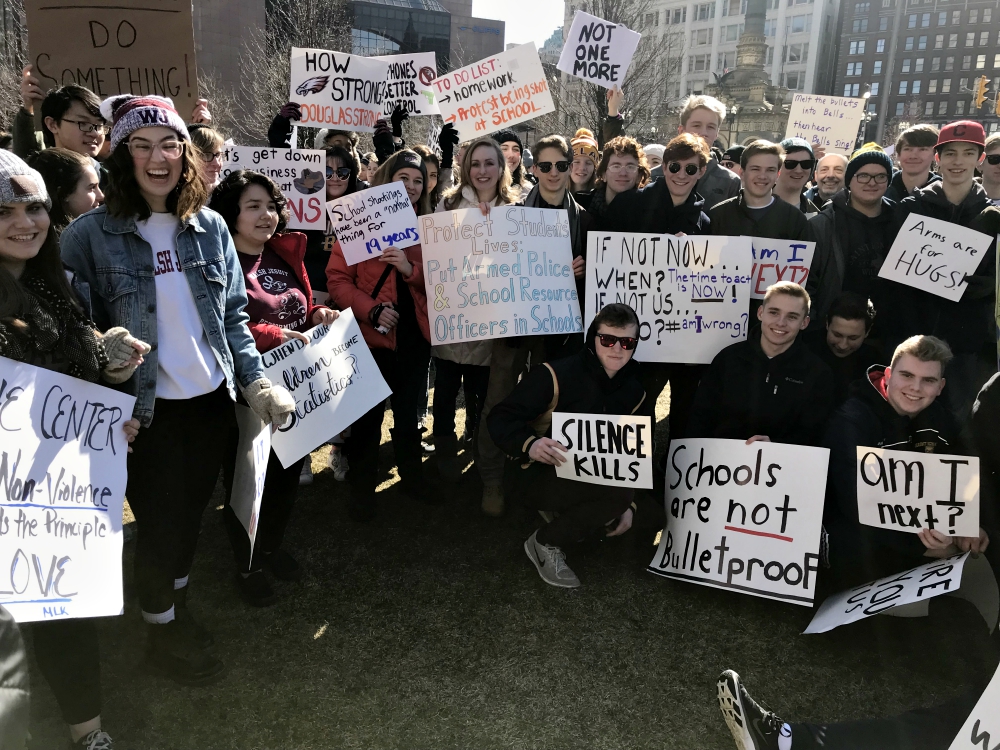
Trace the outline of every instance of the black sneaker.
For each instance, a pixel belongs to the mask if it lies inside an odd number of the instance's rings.
[[[81,748],[85,750],[113,750],[113,742],[111,737],[105,732],[100,729],[96,729],[86,735],[75,742],[71,742],[69,747],[73,750],[80,750]]]
[[[223,663],[192,641],[175,620],[166,624],[152,624],[148,626],[149,638],[144,665],[151,671],[183,685],[198,686],[210,684],[218,680],[224,671]]]
[[[175,591],[175,618],[183,632],[199,647],[205,650],[213,648],[215,644],[214,636],[196,620],[187,606],[187,596],[188,586]]]
[[[302,577],[302,571],[300,566],[294,558],[289,553],[282,549],[279,549],[274,552],[263,556],[263,563],[274,576],[279,579],[285,581],[299,581]]]
[[[717,684],[719,706],[735,741],[738,750],[777,750],[779,736],[790,736],[790,730],[775,713],[765,710],[751,698],[741,683],[739,675],[731,670],[726,670],[720,675]]]
[[[266,578],[262,570],[252,571],[246,578],[237,572],[236,577],[237,584],[244,599],[253,606],[260,607],[267,607],[277,602],[277,597]]]

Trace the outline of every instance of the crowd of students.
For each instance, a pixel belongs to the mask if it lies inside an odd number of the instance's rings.
[[[350,266],[332,231],[289,232],[286,199],[269,177],[241,170],[221,179],[224,135],[212,128],[208,103],[201,99],[187,118],[163,98],[120,96],[103,101],[75,84],[43,94],[28,66],[10,152],[0,151],[0,355],[124,390],[138,399],[130,422],[127,499],[136,519],[135,582],[148,636],[145,665],[183,685],[208,684],[223,672],[212,637],[189,609],[189,579],[203,513],[221,472],[231,494],[238,434],[234,403],[249,407],[264,423],[282,425],[295,405],[289,393],[263,375],[261,354],[351,309],[392,395],[392,446],[403,495],[430,504],[443,502],[463,475],[455,405],[461,388],[467,406],[463,442],[483,483],[481,511],[499,517],[515,501],[539,512],[544,522],[523,545],[543,581],[567,589],[582,585],[567,562],[567,549],[594,535],[618,536],[631,528],[636,508],[633,490],[575,483],[555,475],[567,449],[551,436],[552,412],[654,414],[658,396],[670,383],[669,435],[824,445],[832,451],[823,527],[829,579],[844,588],[964,549],[995,556],[997,447],[990,426],[997,413],[995,296],[995,242],[956,303],[877,276],[902,221],[915,212],[996,236],[1000,220],[1000,134],[987,138],[978,122],[912,126],[895,143],[900,168],[874,143],[844,157],[795,138],[715,148],[726,106],[711,97],[693,96],[684,104],[677,136],[665,144],[643,144],[623,131],[621,90],[611,90],[603,147],[589,129],[538,138],[530,152],[512,130],[462,144],[447,123],[433,147],[404,144],[401,109],[377,125],[373,152],[359,154],[357,133],[320,129],[313,145],[326,151],[326,199],[401,181],[416,214],[517,204],[567,212],[576,283],[582,300],[588,231],[734,235],[817,242],[806,287],[783,281],[769,287],[746,340],[723,349],[709,366],[634,362],[640,327],[634,309],[613,303],[597,312],[586,334],[531,336],[430,346],[421,247],[387,248],[380,256]],[[911,536],[859,525],[853,468],[858,445],[979,455],[983,462],[983,528],[977,537],[953,538],[934,530]],[[31,624],[36,657],[61,707],[75,747],[105,750],[113,743],[101,724],[100,656],[93,619]],[[278,599],[268,577],[294,581],[304,573],[283,541],[300,483],[312,481],[308,457],[286,468],[271,453],[254,551],[227,500],[225,518],[236,561],[236,583],[248,603],[266,607]],[[361,524],[376,519],[380,445],[385,407],[380,403],[336,439],[329,466],[349,487],[348,516]],[[732,672],[719,681],[724,713],[740,748],[813,747],[811,730],[790,727],[757,707]],[[300,109],[290,102],[277,113],[266,136],[272,147],[287,147]],[[911,747],[851,732],[823,747]],[[433,473],[420,424],[428,405],[428,372],[433,371]],[[41,139],[34,131],[34,108],[43,115]],[[958,713],[943,713],[947,730]]]

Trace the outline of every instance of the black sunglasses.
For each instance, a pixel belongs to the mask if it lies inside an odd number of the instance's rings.
[[[348,179],[351,174],[351,169],[348,167],[340,167],[335,170],[331,166],[326,166],[326,178],[332,178],[335,174],[339,179],[344,180]]]
[[[725,160],[721,162],[722,166],[728,169],[733,169],[736,165],[735,161]]]
[[[811,170],[814,166],[817,160],[813,159],[796,160],[786,159],[784,161],[784,167],[790,170],[800,167],[804,170]]]
[[[1000,154],[991,154],[986,156],[986,161],[991,165],[996,165],[1000,164]]]
[[[542,172],[546,174],[550,172],[553,166],[555,166],[559,173],[566,173],[570,167],[570,162],[566,161],[559,161],[554,163],[550,162],[536,162],[535,166]]]
[[[599,334],[597,335],[602,346],[606,348],[610,348],[614,347],[615,343],[620,343],[622,349],[626,351],[630,351],[636,348],[638,340],[636,337],[620,337],[609,334]]]
[[[694,164],[690,163],[684,166],[685,173],[689,176],[694,176],[699,171],[699,167]],[[679,172],[682,165],[678,162],[670,162],[668,165],[668,169],[671,173],[675,174]]]

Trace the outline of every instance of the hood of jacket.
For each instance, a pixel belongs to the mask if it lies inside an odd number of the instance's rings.
[[[640,366],[634,357],[635,349],[629,361],[613,378],[609,378],[596,354],[596,338],[599,325],[595,316],[587,330],[584,350],[579,354],[585,361],[587,370],[591,373],[597,382],[606,390],[613,390],[618,387],[615,383],[621,384],[634,374],[638,378]]]
[[[944,215],[950,214],[949,221],[960,224],[967,225],[981,214],[983,210],[992,205],[990,200],[980,183],[974,181],[970,190],[961,203],[956,206],[949,201],[944,191],[944,183],[939,179],[914,191],[914,196],[921,202],[938,207]]]

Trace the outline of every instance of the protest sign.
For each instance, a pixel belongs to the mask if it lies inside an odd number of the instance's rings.
[[[381,60],[327,50],[292,47],[290,61],[290,88],[289,101],[299,103],[302,116],[299,125],[364,132],[374,132],[376,121],[383,116],[383,106],[386,95],[389,65]]]
[[[948,750],[995,750],[1000,741],[1000,666],[998,668],[976,705],[951,744]]]
[[[122,516],[127,474],[126,461],[128,444],[122,425],[131,417],[135,398],[85,381],[0,357],[0,603],[20,622],[119,615],[122,611]]]
[[[857,489],[859,520],[865,525],[918,534],[923,529],[935,529],[950,536],[975,537],[979,532],[980,487],[979,458],[972,456],[959,456],[888,450],[873,447],[857,446]]]
[[[635,357],[639,362],[709,363],[720,350],[733,343],[747,339],[752,262],[750,237],[684,236],[602,232],[590,231],[588,237],[586,272],[586,326],[606,304],[618,302],[630,305],[640,318],[639,344]]]
[[[431,83],[444,121],[454,123],[461,140],[470,140],[555,111],[547,80],[534,44],[530,43],[517,46],[441,76]]]
[[[223,150],[222,179],[235,171],[245,169],[265,175],[275,182],[288,202],[290,216],[288,226],[291,230],[325,229],[326,224],[325,199],[325,176],[326,160],[324,151],[261,147],[227,146]]]
[[[652,489],[652,429],[650,416],[564,413],[555,412],[552,416],[552,437],[569,449],[566,455],[567,461],[555,468],[558,477],[587,483],[623,487]]]
[[[642,35],[622,25],[614,24],[582,11],[578,10],[575,16],[557,65],[559,70],[608,89],[622,85]]]
[[[382,112],[386,119],[390,117],[396,106],[401,105],[411,116],[433,115],[440,114],[431,83],[437,76],[436,56],[434,52],[420,52],[420,53],[380,56],[374,56],[370,59],[382,61],[389,65],[386,91]]]
[[[182,117],[187,121],[198,94],[197,73],[191,4],[164,0],[147,0],[141,3],[123,3],[119,0],[67,0],[56,3],[25,0],[24,6],[29,35],[29,59],[43,91],[73,83],[88,88],[102,98],[119,94],[156,95],[172,98]]]
[[[297,340],[291,340],[262,354],[265,372],[272,382],[282,385],[290,392],[296,403],[296,410],[288,421],[271,436],[272,448],[285,469],[334,435],[341,432],[372,408],[385,400],[391,393],[361,333],[352,310],[341,311],[338,318],[331,326],[320,325],[305,333],[311,340],[309,346]]]
[[[974,274],[985,255],[992,241],[991,237],[958,224],[912,213],[907,216],[897,235],[879,272],[878,276],[958,302],[967,288],[966,275]]]
[[[327,202],[327,212],[331,221],[333,233],[339,241],[348,265],[353,265],[370,258],[380,256],[385,248],[394,247],[402,249],[418,244],[420,240],[417,228],[417,217],[402,182],[394,182],[343,196]]]
[[[249,408],[237,403],[235,407],[239,436],[236,454],[236,461],[230,500],[232,510],[248,534],[251,559],[255,541],[271,445],[270,440],[271,426],[266,424]]]
[[[419,221],[432,345],[527,335],[564,334],[583,331],[583,324],[572,264],[569,223],[566,211],[509,206],[494,208],[489,216],[483,216],[478,207],[421,216]]]
[[[790,281],[805,287],[815,250],[816,242],[751,237],[753,263],[750,299],[763,299],[768,287],[780,281]]]
[[[791,104],[784,138],[799,137],[804,139],[814,146],[823,146],[827,153],[837,153],[850,156],[855,146],[860,124],[864,115],[865,99],[821,95],[795,94]]]
[[[743,440],[692,439],[671,441],[668,451],[665,508],[668,522],[648,571],[659,575],[805,606],[812,606],[819,564],[820,535],[829,453],[827,449],[766,442],[747,444]]]

